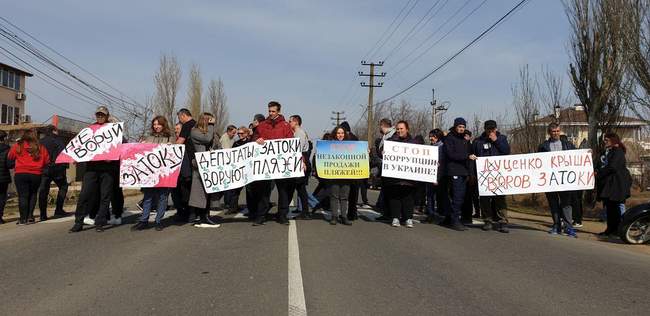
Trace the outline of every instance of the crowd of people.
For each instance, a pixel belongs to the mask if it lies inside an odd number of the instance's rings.
[[[270,198],[273,190],[277,190],[277,212],[273,215],[278,223],[288,225],[289,203],[297,196],[297,220],[310,220],[319,209],[331,211],[330,224],[351,225],[358,217],[357,203],[360,193],[364,205],[369,206],[367,192],[369,184],[367,179],[322,179],[314,167],[313,143],[302,127],[301,115],[292,115],[285,121],[280,103],[272,101],[268,105],[268,115],[256,114],[248,126],[229,125],[221,136],[215,128],[215,117],[210,113],[201,113],[195,121],[190,110],[182,109],[177,113],[178,121],[173,128],[164,115],[154,117],[142,142],[158,144],[185,144],[185,154],[175,188],[142,188],[143,198],[139,205],[143,211],[132,230],[143,230],[152,226],[157,230],[164,230],[163,220],[170,195],[175,209],[174,221],[193,224],[199,227],[219,227],[209,212],[223,199],[227,215],[240,213],[239,199],[244,190],[246,214],[254,227],[266,224],[272,204]],[[374,176],[381,180],[379,196],[373,208],[382,214],[377,220],[387,222],[396,227],[414,228],[414,211],[424,212],[427,222],[435,222],[458,231],[464,231],[475,217],[483,218],[482,230],[509,233],[506,196],[479,196],[475,162],[478,157],[509,155],[511,151],[507,137],[500,133],[495,120],[487,120],[480,135],[473,137],[464,118],[456,118],[448,131],[434,129],[429,132],[427,145],[436,147],[439,151],[437,182],[433,183],[386,177],[381,176],[384,142],[389,141],[425,145],[424,137],[412,134],[407,121],[400,121],[393,125],[390,119],[383,118],[379,123],[380,137],[374,140],[370,153],[370,168]],[[67,191],[66,164],[56,164],[55,160],[66,145],[57,137],[57,127],[49,126],[40,140],[34,130],[28,130],[11,146],[6,144],[7,133],[0,131],[0,224],[7,197],[7,187],[12,182],[10,169],[14,170],[13,178],[18,196],[20,214],[17,225],[25,225],[35,222],[33,213],[38,199],[41,222],[48,219],[47,208],[50,186],[53,181],[58,187],[54,217],[69,216],[63,209]],[[251,142],[262,144],[267,140],[299,137],[305,177],[256,181],[243,187],[209,195],[204,190],[194,157],[197,152],[239,147]],[[94,225],[96,231],[101,232],[108,225],[120,225],[124,206],[124,195],[119,185],[119,161],[90,161],[83,164],[85,168],[75,212],[75,223],[69,232],[81,232],[86,224]],[[631,179],[625,163],[625,146],[616,133],[606,133],[603,138],[605,150],[596,165],[597,195],[607,212],[607,228],[603,235],[615,234],[630,193]],[[582,191],[561,191],[545,193],[554,223],[549,234],[577,237],[575,228],[582,225]],[[548,127],[548,138],[539,147],[539,152],[572,150],[576,148],[562,134],[559,124],[551,123]],[[350,141],[359,140],[346,121],[322,136],[321,140]],[[96,122],[90,127],[94,130],[113,120],[107,107],[101,105],[95,112]],[[311,194],[306,188],[312,175],[319,183]],[[156,214],[153,224],[148,221],[153,210]]]

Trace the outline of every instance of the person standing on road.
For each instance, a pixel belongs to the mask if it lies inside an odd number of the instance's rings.
[[[98,198],[98,209],[94,221],[96,232],[103,232],[109,215],[109,206],[113,197],[114,182],[119,180],[114,178],[115,161],[90,161],[86,163],[86,171],[84,174],[81,190],[77,204],[75,214],[75,223],[69,232],[79,232],[83,230],[84,218],[91,210]],[[108,110],[105,106],[99,106],[95,112],[96,122],[91,127],[94,131],[109,122],[110,114]],[[119,160],[117,163],[119,169]]]
[[[147,228],[149,224],[149,215],[154,205],[156,205],[155,230],[160,232],[163,228],[161,221],[166,211],[170,188],[143,188],[142,191],[144,196],[143,201],[143,211],[137,223],[132,228],[132,230],[143,230]],[[151,122],[150,136],[145,137],[141,143],[167,144],[171,144],[175,142],[175,138],[171,133],[167,119],[163,116],[156,116]]]
[[[266,140],[293,138],[294,134],[289,124],[281,113],[281,103],[274,101],[268,102],[268,117],[263,121],[259,123],[255,130],[253,138],[258,145],[263,145]],[[254,226],[264,225],[266,214],[269,210],[270,198],[273,186],[273,180],[262,180],[251,183],[251,188],[255,195],[256,213],[252,218]],[[288,189],[291,187],[289,181],[296,181],[293,179],[279,179],[275,181],[278,192],[278,205],[277,220],[279,224],[290,225],[287,216],[289,202]]]
[[[5,143],[7,136],[6,132],[0,130],[0,224],[4,224],[5,222],[3,219],[4,211],[8,197],[7,193],[9,184],[12,182],[11,174],[10,170],[15,167],[15,161],[8,159],[8,154],[11,147]]]
[[[209,151],[217,141],[214,137],[214,124],[215,120],[212,114],[206,112],[200,115],[196,125],[191,132],[191,146],[186,146],[186,151],[189,151],[189,156],[192,168],[192,181],[188,205],[193,209],[195,217],[194,223],[202,226],[215,227],[219,227],[220,225],[212,221],[209,216],[210,201],[209,196],[205,191],[198,169],[198,165],[195,157],[195,153]]]
[[[174,219],[177,222],[187,223],[189,219],[190,213],[189,205],[188,204],[192,179],[191,156],[189,155],[189,151],[192,147],[191,132],[197,122],[192,117],[191,113],[188,109],[182,108],[177,114],[179,121],[182,125],[178,136],[176,140],[176,144],[185,144],[185,152],[176,188],[172,190],[172,194],[171,194],[176,213]]]
[[[70,215],[64,211],[63,208],[68,189],[68,184],[66,176],[66,170],[69,164],[55,164],[56,159],[63,150],[65,146],[64,142],[58,137],[58,129],[52,125],[46,126],[45,136],[39,141],[46,149],[50,158],[43,173],[39,190],[39,205],[41,221],[47,220],[47,203],[50,190],[50,185],[52,181],[57,185],[58,189],[54,214],[54,218],[63,217]]]
[[[413,228],[413,220],[414,198],[416,182],[411,180],[383,177],[382,182],[385,187],[384,196],[386,205],[391,215],[393,227],[400,227],[400,222],[404,222],[407,228]],[[409,126],[407,121],[399,121],[396,125],[396,133],[388,140],[395,142],[415,144],[417,143],[413,137],[409,133]]]
[[[427,217],[426,221],[430,223],[434,222],[436,213],[441,214],[446,214],[448,211],[450,206],[449,197],[449,190],[446,179],[444,158],[445,158],[443,145],[444,135],[441,129],[430,130],[429,135],[430,144],[438,149],[438,166],[437,183],[426,183],[426,211]]]
[[[510,155],[510,147],[506,136],[500,133],[497,129],[497,123],[493,120],[489,120],[484,123],[484,132],[473,142],[473,152],[478,157],[486,157],[506,155]],[[480,207],[484,222],[482,229],[486,231],[494,229],[505,234],[509,232],[507,226],[508,221],[507,216],[507,208],[505,196],[501,195],[499,196],[482,196],[479,198],[480,202]]]
[[[563,222],[565,227],[565,233],[571,237],[577,238],[577,235],[572,225],[572,209],[571,205],[573,192],[569,191],[561,191],[557,192],[546,192],[546,196],[553,220],[553,226],[548,234],[557,235],[562,233]],[[575,146],[566,139],[562,139],[560,126],[556,123],[550,123],[547,129],[550,138],[543,142],[538,148],[538,152],[548,152],[574,150]]]
[[[471,153],[468,140],[466,137],[466,120],[461,117],[454,119],[454,124],[444,141],[444,148],[446,167],[446,174],[450,183],[452,198],[450,212],[447,213],[445,219],[442,224],[447,225],[451,228],[458,231],[463,231],[467,229],[460,221],[462,207],[465,200],[465,196],[467,187],[467,178],[469,174],[468,165],[470,159],[476,159]]]
[[[379,123],[382,136],[376,148],[376,159],[374,159],[374,165],[378,166],[379,174],[378,178],[382,181],[381,173],[383,160],[383,156],[384,142],[392,137],[395,133],[395,127],[392,126],[392,121],[387,118],[382,118]],[[383,184],[383,181],[382,182],[379,195],[375,204],[375,208],[383,214],[376,219],[378,221],[388,221],[392,218],[390,212],[385,204],[385,200],[384,198],[385,192]]]
[[[309,198],[307,190],[307,186],[309,182],[309,178],[311,173],[311,163],[310,158],[311,154],[310,141],[306,132],[302,127],[302,119],[300,115],[291,115],[289,123],[294,133],[294,137],[300,138],[300,145],[302,153],[302,157],[305,168],[305,176],[293,179],[295,180],[294,186],[301,209],[300,208],[300,214],[295,218],[308,220],[312,218],[309,211]],[[293,190],[291,190],[290,199],[293,197]]]
[[[226,201],[228,209],[225,214],[230,215],[235,214],[239,212],[239,199],[242,189],[241,187],[232,190],[228,200]],[[232,148],[237,148],[243,146],[251,141],[251,131],[245,126],[241,126],[237,131],[238,139],[239,140],[235,141]],[[248,202],[248,192],[246,196]]]
[[[605,147],[605,151],[600,158],[599,165],[596,172],[597,194],[598,198],[602,203],[606,211],[607,219],[607,227],[605,231],[598,235],[603,236],[616,235],[621,221],[622,211],[624,207],[625,200],[630,197],[630,188],[632,184],[631,176],[626,166],[626,147],[621,141],[619,136],[614,133],[606,133],[603,138]]]
[[[33,213],[36,205],[38,189],[40,185],[43,170],[50,161],[48,152],[38,141],[35,130],[31,129],[24,132],[23,136],[10,149],[8,155],[8,159],[15,160],[15,175],[16,189],[19,200],[19,209],[20,217],[17,225],[23,225],[34,222]]]
[[[350,185],[352,180],[348,179],[329,179],[324,180],[327,185],[329,193],[331,214],[330,225],[336,225],[338,221],[345,225],[352,225],[347,215],[349,204],[349,195]],[[336,126],[330,135],[334,135],[334,141],[345,141],[350,140],[348,134],[342,126]]]

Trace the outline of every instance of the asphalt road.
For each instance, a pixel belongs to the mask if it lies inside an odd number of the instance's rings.
[[[648,314],[650,309],[650,256],[621,249],[613,245],[586,240],[549,236],[544,232],[524,227],[516,227],[507,235],[474,229],[461,233],[430,224],[416,224],[415,229],[395,228],[365,218],[348,227],[341,225],[332,226],[322,220],[294,221],[295,235],[290,234],[289,227],[271,222],[262,227],[253,227],[242,219],[227,218],[220,228],[199,228],[171,225],[162,232],[155,231],[131,232],[127,224],[98,233],[91,229],[74,235],[66,232],[72,223],[68,219],[20,227],[10,224],[0,226],[0,315],[180,315],[304,315],[299,298],[303,297],[307,315],[591,315]],[[292,239],[298,244],[299,254],[287,249]]]

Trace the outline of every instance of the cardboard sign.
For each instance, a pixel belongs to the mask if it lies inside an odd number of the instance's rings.
[[[591,150],[570,150],[528,154],[485,157],[478,157],[477,162],[477,176],[479,188],[479,195],[484,196],[504,195],[581,190],[590,190],[594,188],[595,182],[594,168]]]
[[[386,177],[411,180],[423,182],[437,183],[439,150],[437,146],[420,145],[390,141],[384,141],[384,148],[382,170],[382,177]]]
[[[123,141],[123,122],[117,123],[108,123],[100,125],[94,124],[81,130],[66,146],[56,159],[56,163],[65,163],[93,161],[112,160],[119,160],[120,156],[119,146]]]
[[[253,181],[303,177],[304,172],[300,142],[299,138],[268,140],[262,145],[252,142],[236,148],[194,153],[198,168],[206,193],[213,193],[242,187]]]
[[[316,147],[316,167],[319,177],[326,179],[365,179],[369,177],[369,163],[368,144],[364,141],[326,141],[318,140]]]
[[[120,187],[127,188],[151,188],[176,187],[184,154],[185,145],[173,144],[130,143],[120,145],[121,154],[120,169]]]

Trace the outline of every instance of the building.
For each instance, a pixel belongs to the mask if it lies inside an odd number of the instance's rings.
[[[0,125],[16,125],[31,121],[29,116],[25,115],[26,111],[25,107],[26,99],[25,89],[26,83],[26,77],[32,77],[33,75],[27,72],[6,64],[0,63]]]

